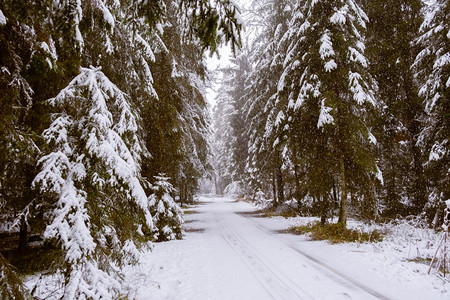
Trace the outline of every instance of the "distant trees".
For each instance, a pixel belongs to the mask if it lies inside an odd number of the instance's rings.
[[[246,132],[247,128],[244,119],[245,111],[242,99],[244,92],[246,75],[250,68],[249,63],[245,54],[238,54],[236,58],[232,59],[232,66],[222,69],[223,75],[222,86],[218,92],[216,107],[213,115],[214,121],[214,138],[216,142],[216,147],[215,168],[218,176],[217,189],[217,193],[223,193],[226,187],[235,181],[242,189],[242,184],[245,177],[245,167],[248,149],[247,150],[248,140]]]
[[[229,186],[232,182],[232,174],[234,167],[231,163],[232,152],[234,141],[234,134],[231,124],[233,116],[236,112],[233,103],[232,95],[234,86],[227,84],[232,78],[228,72],[224,72],[224,78],[216,98],[216,103],[213,114],[213,155],[213,165],[215,173],[215,190],[217,194],[223,194],[227,186]]]
[[[240,26],[237,7],[230,1],[180,0],[134,1],[83,1],[61,0],[17,1],[7,0],[0,3],[0,103],[2,107],[0,114],[0,226],[2,231],[19,231],[19,246],[25,250],[30,231],[44,235],[46,244],[58,249],[63,263],[51,270],[62,272],[63,299],[84,299],[117,298],[122,293],[120,270],[124,264],[135,263],[139,251],[149,246],[151,242],[181,237],[181,215],[175,200],[192,201],[198,180],[209,167],[207,137],[209,130],[204,88],[205,70],[202,53],[207,49],[215,52],[219,45],[229,42],[233,47],[240,46]],[[11,276],[2,279],[1,285],[18,285],[17,278],[2,257],[0,268]],[[10,291],[20,291],[20,287],[11,287]],[[154,177],[163,172],[168,177]]]
[[[448,120],[449,61],[448,36],[448,1],[436,1],[428,5],[420,1],[382,1],[348,0],[286,1],[254,0],[250,21],[256,28],[247,50],[242,51],[239,57],[245,56],[249,64],[238,83],[229,84],[234,78],[225,77],[223,90],[231,90],[226,98],[221,93],[217,108],[228,113],[220,115],[221,122],[231,129],[245,123],[246,131],[229,130],[227,136],[216,136],[221,144],[227,145],[219,155],[226,156],[225,152],[238,148],[244,150],[247,141],[246,165],[243,173],[240,164],[232,159],[228,160],[227,175],[239,172],[248,196],[254,197],[260,189],[275,207],[284,202],[295,203],[299,211],[321,216],[323,223],[333,214],[339,214],[339,222],[345,225],[347,213],[368,220],[380,217],[390,218],[426,212],[431,222],[444,200],[449,199]],[[238,70],[238,64],[234,63],[232,68]]]

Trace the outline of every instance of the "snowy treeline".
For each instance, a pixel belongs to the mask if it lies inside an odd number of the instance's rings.
[[[395,217],[399,215],[422,215],[437,225],[441,222],[445,200],[450,199],[450,164],[449,160],[450,120],[450,29],[449,25],[450,1],[444,0],[429,1],[411,0],[406,1],[320,0],[291,1],[253,0],[247,16],[250,30],[249,42],[224,72],[224,80],[217,99],[215,133],[216,166],[220,175],[218,187],[222,193],[226,186],[239,184],[243,195],[253,198],[271,199],[274,206],[289,202],[301,213],[321,216],[323,222],[334,213],[344,225],[348,214],[367,220],[382,217]]]
[[[150,248],[152,242],[180,238],[183,219],[176,198],[182,202],[191,201],[197,189],[198,181],[211,167],[207,161],[209,124],[208,108],[205,101],[206,69],[203,58],[205,49],[214,52],[223,43],[239,46],[241,25],[237,6],[231,1],[188,0],[124,1],[95,0],[43,0],[27,1],[5,0],[0,3],[0,165],[0,225],[2,237],[17,236],[19,241],[15,244],[1,243],[1,251],[11,261],[19,261],[21,271],[28,262],[20,262],[21,255],[27,253],[27,238],[31,233],[44,238],[39,255],[51,257],[51,261],[35,267],[61,279],[59,293],[65,299],[107,299],[127,297],[122,288],[122,266],[137,262],[139,251]],[[9,263],[0,254],[0,299],[25,298],[29,296]]]

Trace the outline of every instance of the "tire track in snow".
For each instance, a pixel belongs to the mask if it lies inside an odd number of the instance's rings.
[[[387,297],[347,275],[333,268],[327,264],[312,256],[294,246],[293,244],[283,239],[278,237],[271,232],[266,229],[262,226],[253,221],[250,217],[245,216],[245,217],[237,213],[237,215],[245,219],[249,222],[256,228],[262,232],[275,238],[284,244],[288,247],[304,257],[315,264],[318,268],[323,270],[323,274],[327,275],[327,277],[340,284],[349,287],[355,287],[379,299],[386,300],[391,300]]]
[[[231,225],[228,223],[227,225],[231,232],[233,232],[242,243],[246,245],[263,264],[267,266],[267,268],[275,272],[278,278],[284,283],[289,286],[289,288],[302,297],[301,299],[316,299],[312,295],[307,292],[299,285],[295,282],[288,276],[267,257],[263,253],[253,246],[240,234],[236,230],[232,229]]]
[[[266,291],[273,299],[315,299],[296,284],[274,265],[268,265],[271,263],[266,260],[234,230],[223,219],[218,217],[216,219],[221,235],[229,245],[241,258],[249,268]]]

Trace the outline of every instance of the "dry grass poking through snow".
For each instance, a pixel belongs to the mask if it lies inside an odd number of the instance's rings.
[[[372,230],[368,232],[364,232],[360,229],[352,229],[346,228],[341,224],[329,224],[321,225],[320,222],[315,222],[313,223],[309,223],[305,225],[291,227],[290,230],[296,234],[309,234],[312,240],[328,240],[332,243],[357,242],[361,243],[364,242],[381,242],[386,234],[376,229]]]

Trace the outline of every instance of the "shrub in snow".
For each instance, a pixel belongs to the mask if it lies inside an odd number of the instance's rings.
[[[235,181],[230,184],[224,189],[224,194],[228,196],[233,196],[235,197],[240,196],[243,194],[241,186],[239,181]]]
[[[47,205],[53,208],[48,217],[48,225],[44,234],[45,238],[52,241],[64,250],[64,265],[59,266],[65,278],[64,299],[110,299],[116,297],[121,285],[117,273],[123,264],[138,261],[138,248],[146,246],[153,228],[152,218],[140,176],[140,157],[144,153],[137,136],[137,120],[129,104],[127,96],[112,83],[100,70],[92,68],[81,68],[80,73],[54,98],[48,101],[58,112],[52,115],[53,121],[43,135],[50,149],[49,153],[40,159],[41,170],[32,183],[42,192]]]
[[[255,202],[256,206],[262,209],[263,209],[267,208],[270,204],[271,202],[267,199],[265,198],[265,194],[259,188],[255,195]]]
[[[172,196],[175,190],[170,182],[168,177],[160,176],[155,176],[156,181],[152,188],[153,194],[149,196],[149,202],[150,210],[153,216],[153,221],[155,225],[155,231],[154,237],[158,242],[176,239],[181,239],[183,234],[182,227],[183,222],[182,212],[178,204],[174,200]]]
[[[439,243],[435,254],[430,264],[430,267],[428,273],[430,273],[433,266],[439,271],[442,271],[445,278],[445,273],[450,272],[450,263],[448,257],[449,257],[450,241],[449,236],[450,214],[450,200],[446,200],[446,207],[444,210],[444,221],[442,227],[443,231],[441,239]],[[434,265],[433,265],[435,261],[437,263]]]
[[[366,242],[374,242],[376,243],[382,241],[384,237],[382,233],[376,229],[365,232],[362,231],[361,228],[357,229],[346,228],[343,224],[339,223],[329,224],[322,225],[321,222],[316,222],[312,223],[309,223],[305,225],[295,226],[297,227],[291,227],[291,230],[298,234],[305,234],[310,233],[311,240],[328,240],[332,243],[359,242],[357,243]]]

